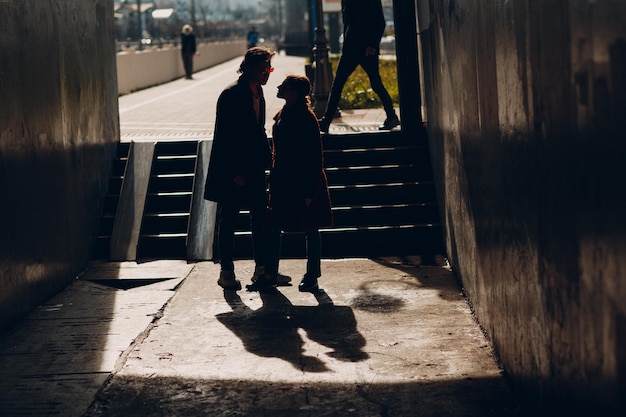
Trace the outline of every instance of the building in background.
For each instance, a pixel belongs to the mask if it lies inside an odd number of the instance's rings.
[[[265,41],[277,42],[283,35],[284,3],[292,3],[283,0],[114,0],[116,38],[118,42],[134,43],[143,39],[145,45],[156,42],[176,42],[179,37],[181,28],[185,24],[191,24],[197,37],[201,40],[209,40],[239,37],[244,37],[252,25],[257,27]]]

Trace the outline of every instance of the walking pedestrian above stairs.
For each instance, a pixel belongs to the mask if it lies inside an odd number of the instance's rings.
[[[379,69],[379,60],[380,44],[386,25],[381,0],[341,0],[344,38],[341,55],[338,63],[324,115],[320,122],[320,130],[328,133],[329,127],[336,112],[343,88],[349,77],[359,65],[364,69],[368,76],[372,89],[380,98],[386,114],[386,119],[383,124],[379,126],[379,130],[390,130],[399,125],[400,121],[394,110],[392,98],[383,84]]]

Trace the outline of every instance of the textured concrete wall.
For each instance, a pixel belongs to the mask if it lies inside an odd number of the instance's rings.
[[[112,0],[21,0],[0,2],[0,223],[0,332],[69,283],[89,260],[106,191],[112,158],[119,135],[116,69]]]
[[[537,394],[526,402],[544,409],[555,406],[575,408],[589,404],[615,411],[626,395],[626,222],[625,166],[626,135],[623,122],[626,105],[626,2],[619,0],[488,0],[418,0],[419,20],[424,53],[427,111],[431,148],[435,163],[449,255],[482,325],[493,341],[504,367],[518,388]]]

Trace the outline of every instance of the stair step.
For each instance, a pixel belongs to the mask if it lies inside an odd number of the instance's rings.
[[[324,151],[324,164],[326,168],[352,166],[377,166],[399,164],[405,165],[416,164],[429,164],[429,155],[426,148],[406,147],[378,147],[376,148],[371,148],[349,149]]]
[[[170,174],[172,173],[154,175],[151,177],[150,184],[150,191],[154,193],[163,192],[175,192],[186,191],[191,192],[193,186],[194,176],[193,172],[191,173],[184,173]]]
[[[103,204],[103,213],[100,222],[94,250],[94,257],[109,259],[109,246],[120,196],[123,179],[128,159],[130,147],[130,143],[118,143],[114,160],[112,162],[111,172],[108,187],[108,191]]]
[[[333,185],[329,186],[329,190],[332,206],[361,206],[385,204],[422,203],[427,203],[436,201],[436,196],[434,183],[430,182],[422,183],[401,183],[379,184],[347,185],[342,186],[338,185]]]
[[[194,172],[196,159],[196,155],[175,156],[171,156],[157,155],[157,156],[153,164],[153,172],[172,174],[188,174]]]
[[[144,235],[167,234],[186,234],[187,232],[189,217],[189,213],[188,212],[168,213],[156,213],[146,214],[143,218],[141,229],[142,236]]]
[[[323,256],[327,258],[358,256],[376,257],[442,253],[443,247],[435,187],[426,136],[409,138],[400,131],[331,135],[323,136],[325,169],[328,179],[334,222],[333,226],[321,230]],[[137,258],[159,258],[182,259],[186,257],[187,234],[198,153],[202,146],[196,141],[156,142],[137,251]],[[120,144],[113,169],[100,230],[95,250],[107,254],[128,153],[128,146]],[[251,259],[252,253],[249,214],[244,209],[236,219],[235,252],[237,259]],[[305,258],[304,234],[284,234],[281,257]]]
[[[432,181],[432,170],[428,164],[412,165],[389,164],[380,166],[365,166],[337,167],[325,168],[326,173],[329,185],[348,184],[366,184],[377,183],[381,184],[412,181]]]
[[[348,207],[334,207],[332,211],[334,224],[336,228],[367,225],[374,226],[395,226],[414,223],[418,224],[421,223],[428,224],[439,223],[439,218],[438,209],[436,205],[429,203],[424,203],[420,204],[375,205],[368,206]]]
[[[164,142],[157,142],[155,146],[155,155],[160,155],[164,156],[166,155],[175,156],[196,155],[198,147],[198,141],[166,141]]]
[[[323,147],[324,151],[349,149],[361,148],[366,149],[371,149],[380,146],[383,144],[390,147],[413,146],[427,146],[427,138],[425,135],[421,137],[413,137],[409,138],[400,131],[394,131],[390,132],[374,132],[334,135],[323,135]]]
[[[322,257],[327,258],[360,257],[400,256],[442,253],[441,230],[440,225],[408,225],[403,228],[366,228],[321,230],[322,248]],[[302,258],[306,256],[304,234],[283,234],[281,245],[281,258]],[[252,255],[251,237],[249,233],[238,233],[235,238],[234,249],[239,259],[249,259]]]
[[[137,250],[137,257],[142,259],[151,258],[178,259],[186,259],[186,236],[174,235],[164,235],[162,236],[142,236],[139,242]]]

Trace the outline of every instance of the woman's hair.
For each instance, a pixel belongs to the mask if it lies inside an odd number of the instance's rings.
[[[310,108],[311,102],[310,95],[312,91],[312,86],[309,79],[303,75],[299,75],[291,74],[287,75],[283,83],[289,86],[293,91],[297,93],[297,97],[306,103]]]
[[[274,56],[275,52],[265,47],[252,47],[247,50],[243,60],[237,72],[240,73],[245,73],[251,68],[252,68],[260,63],[266,62],[270,62]]]
[[[306,76],[302,75],[295,75],[291,74],[286,76],[284,82],[297,93],[298,97],[305,98],[311,95],[311,85],[310,81]]]

